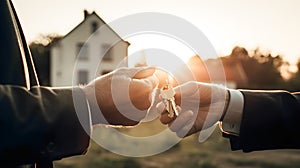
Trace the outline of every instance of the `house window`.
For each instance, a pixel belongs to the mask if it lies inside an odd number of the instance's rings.
[[[78,73],[78,84],[87,84],[88,82],[88,71],[86,70],[79,70]]]
[[[93,33],[97,31],[98,27],[99,27],[97,22],[92,22],[91,25],[91,33]]]
[[[107,61],[111,61],[113,56],[112,49],[111,45],[107,44],[103,44],[102,46],[102,50],[104,54],[103,59],[103,60]]]
[[[81,43],[81,42],[77,44],[77,56],[79,60],[88,60],[88,45],[84,43]]]

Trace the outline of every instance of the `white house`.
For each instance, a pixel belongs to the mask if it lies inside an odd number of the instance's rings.
[[[55,43],[50,50],[50,84],[53,86],[67,86],[81,84],[86,84],[97,76],[107,73],[115,69],[127,56],[127,49],[130,44],[126,41],[125,41],[100,18],[95,12],[89,13],[85,10],[84,13],[84,20],[66,35]],[[124,64],[127,64],[126,60]]]

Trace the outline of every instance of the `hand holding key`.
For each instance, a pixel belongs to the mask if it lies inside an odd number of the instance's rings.
[[[92,111],[91,109],[92,120],[94,125],[99,124],[105,124],[127,126],[132,126],[137,124],[144,118],[146,114],[145,110],[147,110],[151,104],[149,97],[153,90],[156,86],[158,82],[154,76],[155,68],[151,67],[139,67],[135,68],[120,68],[113,71],[105,75],[103,75],[97,78],[84,87],[83,89],[90,104]],[[132,104],[134,106],[129,106]]]
[[[173,92],[175,92],[173,101],[180,106],[181,109],[177,117],[170,118],[169,116],[170,114],[165,111],[169,108],[162,102],[157,105],[157,111],[161,114],[160,121],[164,124],[168,124],[170,130],[176,133],[180,137],[185,137],[205,129],[209,128],[215,124],[219,121],[223,113],[225,107],[228,100],[228,95],[227,90],[223,87],[219,85],[203,83],[199,82],[191,81],[175,87]],[[169,93],[164,96],[168,97]]]

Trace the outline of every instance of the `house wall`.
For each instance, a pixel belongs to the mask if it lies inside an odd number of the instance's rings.
[[[105,23],[95,14],[90,14],[86,19],[55,45],[51,49],[51,63],[50,61],[51,85],[54,86],[66,86],[75,85],[79,84],[79,74],[86,74],[81,72],[88,72],[87,81],[92,81],[95,77],[107,72],[114,70],[117,66],[127,55],[127,50],[129,43],[124,41],[113,31],[109,27],[105,26]],[[111,51],[111,60],[102,60],[104,53],[105,55],[106,49],[102,46],[107,46]],[[100,29],[93,33],[92,30],[92,23],[96,23],[99,25]],[[79,57],[83,56],[83,53],[88,53],[86,59],[80,59]],[[84,47],[79,50],[78,44],[84,44]],[[86,47],[86,52],[84,50]]]

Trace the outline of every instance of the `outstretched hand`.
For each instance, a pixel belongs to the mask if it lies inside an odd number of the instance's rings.
[[[156,86],[158,82],[155,76],[153,75],[155,71],[155,67],[140,67],[138,68],[121,68],[114,71],[105,75],[101,76],[97,78],[86,86],[83,89],[86,94],[88,100],[91,107],[92,120],[93,124],[108,124],[113,125],[132,126],[137,124],[147,115],[147,109],[151,106],[151,101],[150,96],[153,90]]]
[[[175,96],[175,103],[181,107],[181,109],[178,116],[172,118],[168,117],[168,113],[166,112],[165,107],[163,103],[159,103],[157,106],[157,111],[161,114],[160,121],[164,124],[168,124],[170,130],[176,133],[180,137],[185,137],[205,129],[209,128],[215,124],[219,121],[227,104],[228,98],[228,93],[226,89],[220,85],[210,84],[192,81],[185,83],[174,88],[176,93]]]

